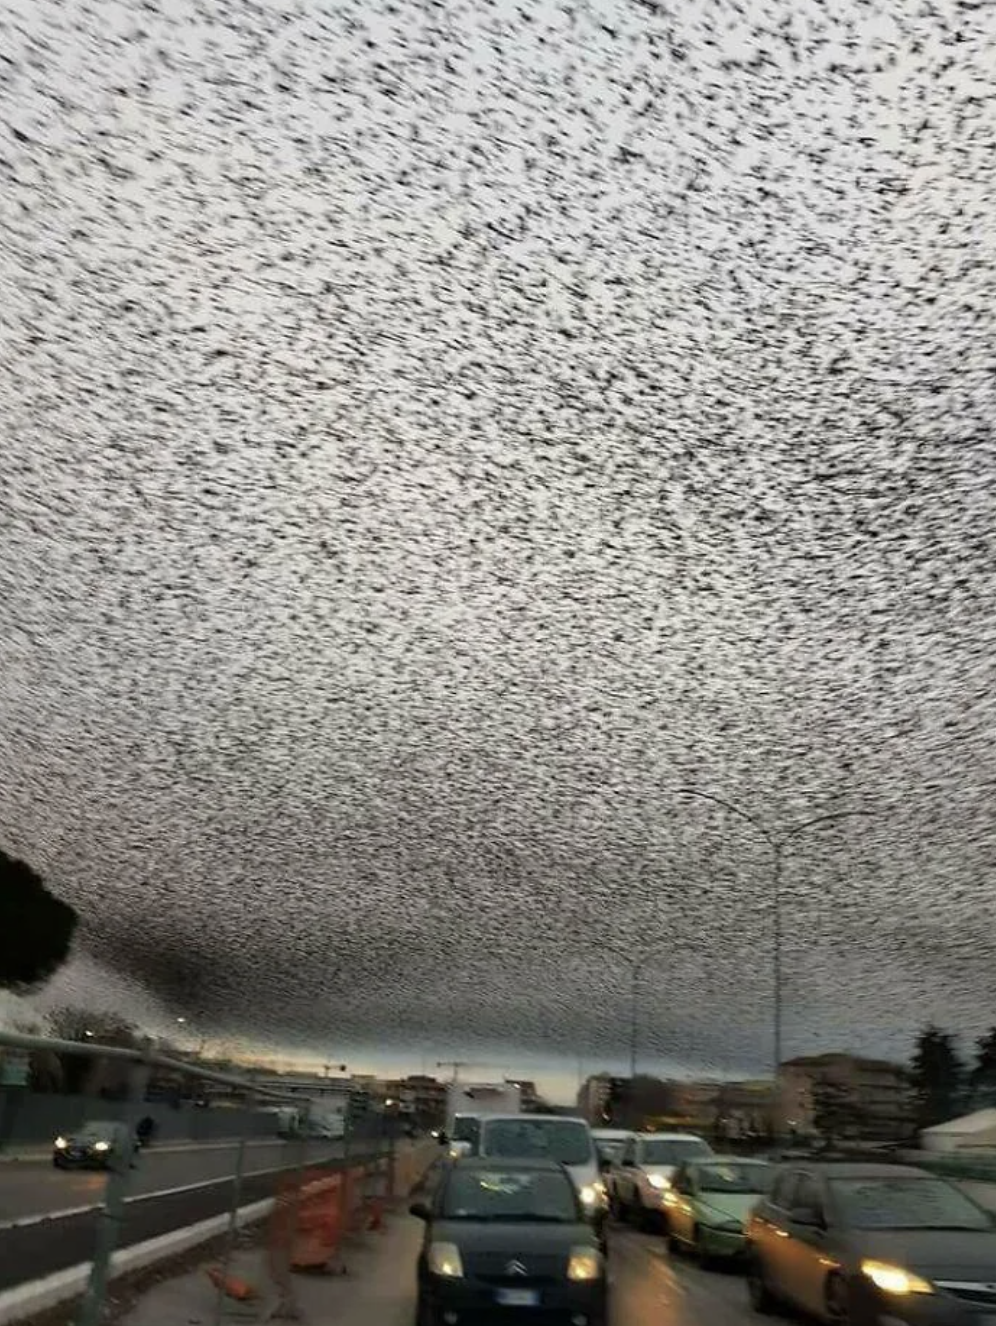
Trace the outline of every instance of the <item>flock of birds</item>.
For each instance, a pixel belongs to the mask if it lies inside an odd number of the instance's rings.
[[[99,964],[149,992],[166,1015],[286,1045],[544,1054],[624,1062],[635,992],[641,1062],[747,1072],[770,1062],[775,910],[783,922],[786,1051],[845,1048],[900,1054],[929,1018],[971,1037],[993,1022],[995,626],[993,278],[996,16],[983,0],[331,0],[6,0],[0,26],[0,836],[85,915],[80,1001],[100,1001]],[[770,839],[824,813],[842,816],[787,838],[779,888]]]

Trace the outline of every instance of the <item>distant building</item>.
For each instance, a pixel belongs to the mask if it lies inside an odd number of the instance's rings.
[[[415,1127],[426,1130],[442,1127],[446,1119],[447,1085],[432,1077],[420,1073],[403,1078],[388,1080],[383,1084],[386,1104],[400,1113],[409,1116]]]
[[[520,1104],[523,1112],[535,1112],[540,1103],[539,1094],[533,1081],[520,1079],[506,1079],[508,1086],[518,1086],[520,1093]]]
[[[959,1118],[924,1129],[920,1134],[921,1145],[925,1151],[946,1152],[965,1150],[984,1150],[991,1153],[996,1146],[996,1108],[987,1108]]]
[[[579,1089],[576,1102],[578,1113],[587,1120],[590,1125],[597,1127],[606,1126],[605,1110],[609,1097],[612,1078],[607,1074],[597,1074],[587,1078]]]
[[[900,1064],[840,1052],[794,1058],[780,1065],[776,1121],[782,1135],[815,1136],[819,1133],[817,1117],[821,1090],[832,1091],[841,1102],[840,1113],[848,1118],[842,1131],[857,1139],[872,1141],[900,1140],[910,1136],[913,1106],[908,1069]]]

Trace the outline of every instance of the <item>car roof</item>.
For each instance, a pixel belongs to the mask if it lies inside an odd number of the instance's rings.
[[[686,1162],[689,1167],[730,1164],[763,1165],[767,1167],[773,1167],[771,1162],[758,1157],[729,1154],[712,1154],[712,1155],[696,1157]]]
[[[706,1141],[701,1135],[683,1132],[642,1132],[633,1134],[641,1140],[655,1139],[672,1141],[681,1140]]]
[[[457,1158],[453,1163],[455,1168],[484,1171],[490,1173],[503,1170],[517,1171],[528,1170],[564,1172],[563,1165],[551,1157],[528,1157],[518,1158],[504,1157],[490,1158],[474,1156]]]
[[[579,1116],[565,1116],[553,1114],[533,1113],[522,1113],[492,1114],[478,1115],[484,1123],[498,1120],[503,1121],[512,1121],[528,1123],[540,1121],[552,1121],[566,1123],[578,1123],[588,1128],[587,1120]]]
[[[911,1166],[884,1163],[833,1161],[799,1161],[785,1163],[780,1168],[787,1169],[800,1169],[829,1178],[864,1179],[912,1178],[928,1178],[935,1177],[924,1170]]]

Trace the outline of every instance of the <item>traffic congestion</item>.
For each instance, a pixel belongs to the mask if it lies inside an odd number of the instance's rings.
[[[996,1321],[996,1219],[957,1183],[910,1165],[812,1155],[718,1153],[706,1138],[690,1134],[594,1129],[581,1117],[488,1111],[483,1101],[479,1113],[453,1112],[439,1135],[440,1153],[410,1207],[425,1228],[417,1259],[416,1326],[465,1326],[505,1321],[562,1323],[566,1326],[651,1326],[614,1301],[637,1249],[720,1280],[725,1318],[736,1319],[735,1284],[743,1320],[785,1314],[846,1326],[992,1326]]]

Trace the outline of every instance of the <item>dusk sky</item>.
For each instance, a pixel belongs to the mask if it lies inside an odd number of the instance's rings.
[[[30,862],[82,915],[78,954],[44,999],[124,1009],[150,1028],[186,1023],[221,1041],[354,1066],[416,1069],[455,1057],[534,1077],[566,1099],[582,1072],[627,1065],[635,964],[640,1065],[648,1071],[755,1075],[771,1070],[773,857],[754,825],[687,790],[719,796],[777,833],[823,812],[866,811],[798,835],[784,857],[785,1053],[838,1048],[902,1056],[930,1018],[970,1039],[996,1020],[996,612],[996,377],[992,347],[996,28],[987,5],[909,6],[849,0],[445,4],[423,1],[5,0],[0,38],[0,847]]]

